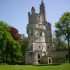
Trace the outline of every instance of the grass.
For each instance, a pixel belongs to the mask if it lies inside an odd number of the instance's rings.
[[[0,70],[70,70],[70,63],[63,63],[65,64],[57,65],[42,65],[44,66],[40,65],[0,65]]]

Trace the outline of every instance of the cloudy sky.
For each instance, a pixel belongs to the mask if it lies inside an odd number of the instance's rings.
[[[39,9],[41,2],[41,0],[0,0],[0,20],[2,20],[12,26],[18,29],[19,33],[24,34],[26,35],[24,36],[27,36],[26,29],[26,27],[28,23],[28,12],[32,11],[31,10],[31,7],[34,6],[36,10],[37,13],[39,13]],[[55,22],[59,21],[59,19],[64,12],[70,12],[70,0],[43,0],[45,4],[46,9],[45,7],[46,11],[46,20],[51,23],[52,27],[52,31],[56,30],[55,29],[54,24],[55,26]]]

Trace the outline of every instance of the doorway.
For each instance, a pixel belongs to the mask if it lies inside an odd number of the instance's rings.
[[[48,57],[48,64],[52,64],[52,58],[50,57]]]
[[[38,63],[40,63],[40,54],[38,54]]]

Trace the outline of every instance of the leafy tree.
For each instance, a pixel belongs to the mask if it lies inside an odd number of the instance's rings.
[[[19,41],[14,39],[10,32],[11,31],[11,27],[4,22],[2,21],[0,21],[0,45],[1,57],[3,61],[3,62],[8,60],[9,56],[11,60],[11,61],[16,60],[20,60],[21,54],[22,56],[21,51],[21,45]],[[6,59],[6,60],[5,61],[5,59]]]
[[[56,30],[55,33],[56,31],[56,36],[59,37],[64,36],[64,39],[67,40],[68,44],[69,56],[69,63],[70,61],[70,43],[69,45],[70,41],[70,12],[65,12],[60,19],[59,22],[58,22],[54,25],[56,26]]]
[[[11,31],[10,32],[12,36],[15,40],[21,40],[21,35],[19,34],[17,29],[13,27],[11,27]]]
[[[1,56],[3,60],[4,63],[5,54],[6,42],[7,42],[6,37],[6,33],[9,32],[10,28],[9,29],[7,24],[4,23],[6,22],[0,21],[0,44]]]
[[[53,38],[53,42],[54,46],[53,46],[55,50],[64,50],[68,49],[67,46],[67,44],[65,42],[58,38]]]
[[[25,54],[28,49],[28,41],[29,41],[27,37],[26,36],[23,40],[21,49],[23,57],[22,59],[26,59],[25,58]],[[24,60],[24,61],[25,61],[26,60]]]

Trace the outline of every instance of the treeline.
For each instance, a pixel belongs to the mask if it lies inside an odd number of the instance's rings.
[[[23,62],[24,64],[24,59],[26,48],[27,50],[28,42],[28,38],[24,37],[20,34],[19,33],[17,29],[11,26],[10,26],[4,22],[2,21],[0,21],[0,62],[7,62],[5,63],[10,62],[10,63]]]
[[[57,47],[59,47],[59,49],[63,49],[61,48],[60,47],[60,46],[64,46],[64,50],[65,48],[65,46],[68,50],[68,57],[67,55],[69,64],[70,62],[70,12],[65,12],[61,17],[58,22],[55,23],[56,30],[55,31],[56,35],[56,39],[61,42],[58,42]],[[67,48],[66,45],[66,44],[63,44],[65,43],[59,40],[64,39],[66,41],[67,41]]]

